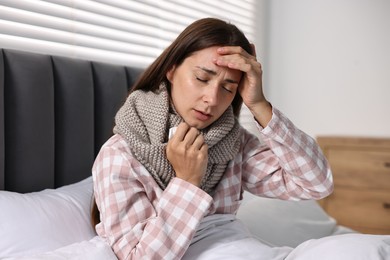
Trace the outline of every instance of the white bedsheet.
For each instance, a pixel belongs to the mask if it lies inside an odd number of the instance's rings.
[[[292,251],[286,259],[287,260],[308,260],[312,259],[325,260],[390,260],[390,235],[369,235],[352,233],[354,234],[346,234],[326,237],[319,239],[315,239],[307,241],[301,244]]]
[[[215,260],[219,259],[228,260],[258,260],[262,259],[267,260],[282,260],[289,254],[292,248],[288,247],[283,247],[273,248],[269,246],[263,241],[263,243],[253,237],[240,220],[236,220],[234,215],[222,214],[224,215],[214,215],[205,217],[199,227],[191,245],[182,259],[185,260]]]
[[[390,236],[354,234],[344,234],[309,240],[301,244],[297,248],[285,247],[274,247],[270,246],[264,241],[260,241],[252,237],[250,233],[240,221],[235,219],[233,215],[213,215],[204,219],[199,228],[190,247],[182,259],[187,260],[277,260],[283,259],[288,260],[371,260],[390,260]],[[77,260],[113,260],[117,259],[107,243],[97,236],[88,241],[85,241],[60,248],[56,250],[32,256],[27,256],[12,258],[5,258],[5,260],[62,260],[66,259]]]
[[[52,251],[30,256],[16,257],[8,258],[4,258],[4,260],[66,260],[114,260],[118,260],[108,244],[104,240],[97,236],[96,236],[90,240],[77,243],[66,246]]]
[[[263,241],[253,238],[242,222],[234,219],[234,216],[224,215],[206,217],[202,223],[195,236],[194,241],[183,258],[183,260],[250,260],[314,260],[386,260],[390,259],[390,236],[370,235],[366,235],[354,233],[348,234],[344,234],[309,240],[301,244],[295,248],[289,247],[274,247]]]

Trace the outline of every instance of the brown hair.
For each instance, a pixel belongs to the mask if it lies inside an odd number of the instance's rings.
[[[93,202],[91,214],[91,222],[94,229],[95,227],[99,222],[100,224],[100,214],[94,195],[93,198]]]
[[[189,25],[176,39],[170,46],[166,48],[163,52],[144,72],[137,81],[132,89],[133,91],[141,89],[147,91],[152,91],[158,89],[161,83],[165,83],[169,91],[170,87],[170,83],[166,77],[166,73],[174,66],[178,66],[188,57],[195,52],[209,47],[218,46],[241,46],[248,54],[253,54],[251,46],[248,40],[242,32],[234,25],[219,19],[213,18],[205,18],[196,21]],[[242,102],[242,97],[237,93],[232,103],[234,114],[238,117]]]
[[[138,90],[151,91],[157,90],[163,82],[170,91],[170,83],[166,77],[167,72],[174,66],[179,66],[184,60],[195,52],[209,47],[218,46],[241,46],[248,54],[253,54],[251,46],[248,40],[242,32],[234,25],[219,19],[213,18],[205,18],[196,21],[189,25],[163,52],[142,74],[132,88],[132,91]],[[234,114],[238,117],[242,104],[242,99],[238,91],[232,103]],[[94,203],[91,218],[93,226],[100,222],[100,215],[96,203]]]

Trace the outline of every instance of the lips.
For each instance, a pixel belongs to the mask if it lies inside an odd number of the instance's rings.
[[[210,114],[208,114],[198,110],[194,110],[195,114],[195,116],[198,120],[202,121],[206,121],[210,119],[213,116]]]

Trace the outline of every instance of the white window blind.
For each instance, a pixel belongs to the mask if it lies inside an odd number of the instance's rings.
[[[187,25],[197,19],[205,17],[217,17],[237,25],[252,42],[254,38],[254,28],[255,0],[142,0],[9,0],[0,0],[0,47],[24,50],[28,51],[79,58],[132,66],[145,67],[151,63],[175,38]]]

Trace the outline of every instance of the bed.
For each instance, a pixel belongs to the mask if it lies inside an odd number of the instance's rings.
[[[91,168],[95,157],[103,143],[112,135],[113,119],[116,112],[125,99],[130,87],[142,70],[135,67],[129,67],[7,49],[2,49],[0,53],[0,252],[0,259],[116,259],[109,246],[97,236],[91,223],[92,189]],[[288,259],[312,259],[322,253],[327,259],[349,259],[344,257],[336,258],[332,253],[340,257],[338,249],[339,241],[346,241],[353,251],[360,248],[359,256],[371,258],[352,258],[356,259],[385,259],[390,253],[390,236],[361,235],[350,229],[339,225],[314,201],[282,201],[255,197],[249,194],[245,194],[238,216],[257,239],[273,246],[294,248]],[[370,247],[359,247],[357,243],[363,243]]]

